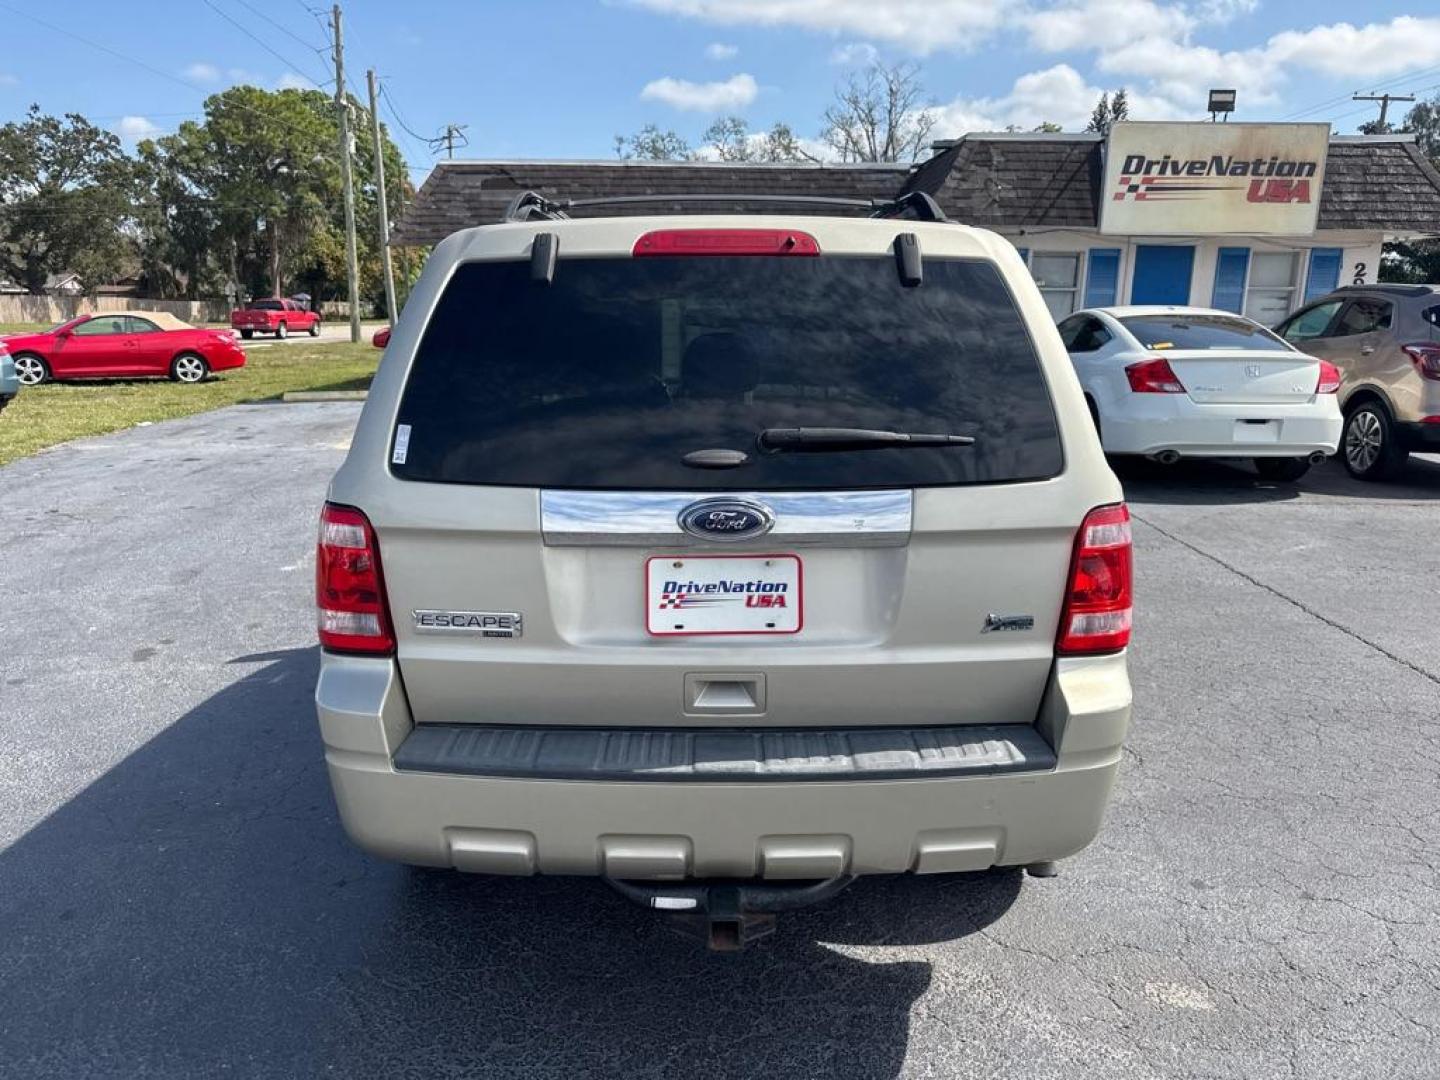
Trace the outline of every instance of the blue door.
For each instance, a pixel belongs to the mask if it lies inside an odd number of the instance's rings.
[[[1191,284],[1195,250],[1193,246],[1155,245],[1139,245],[1136,249],[1130,303],[1136,304],[1185,305],[1190,303]]]

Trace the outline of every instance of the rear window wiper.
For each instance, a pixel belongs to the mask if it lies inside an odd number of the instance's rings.
[[[974,437],[963,435],[901,432],[841,427],[801,427],[797,428],[767,428],[760,433],[756,441],[762,450],[772,452],[830,452],[896,448],[920,448],[974,445]]]

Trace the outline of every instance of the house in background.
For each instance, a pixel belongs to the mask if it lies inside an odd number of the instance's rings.
[[[1016,245],[1057,321],[1080,307],[1136,303],[1187,304],[1237,311],[1271,326],[1308,300],[1341,285],[1377,282],[1383,242],[1440,236],[1440,177],[1409,135],[1331,136],[1325,124],[1117,123],[1109,134],[980,133],[934,144],[935,156],[916,164],[787,164],[543,161],[439,162],[393,229],[392,245],[433,245],[460,228],[500,221],[511,198],[528,189],[554,199],[657,194],[794,195],[884,199],[919,190],[932,196],[951,220],[994,230]],[[658,202],[574,209],[571,215],[763,212],[824,213],[831,208],[779,204]]]
[[[78,275],[72,272],[61,273],[48,275],[44,287],[44,294],[52,296],[78,296],[83,294],[84,286]]]
[[[124,275],[111,282],[98,285],[93,289],[93,293],[97,298],[138,298],[144,295],[142,289],[142,282],[138,275]]]

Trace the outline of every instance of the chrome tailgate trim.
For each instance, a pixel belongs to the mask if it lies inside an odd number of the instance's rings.
[[[840,492],[614,492],[543,490],[539,496],[544,544],[552,546],[629,546],[714,547],[683,532],[679,520],[681,512],[693,503],[722,496],[761,504],[773,514],[775,526],[753,543],[793,546],[808,544],[842,544],[846,546],[905,546],[911,536],[914,494],[907,490]]]

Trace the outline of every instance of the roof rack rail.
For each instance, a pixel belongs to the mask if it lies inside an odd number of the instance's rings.
[[[504,222],[521,222],[537,217],[553,220],[561,220],[568,219],[560,204],[533,191],[528,190],[519,193],[510,201],[505,212]]]
[[[894,199],[857,198],[798,195],[724,193],[647,194],[641,195],[605,196],[577,199],[553,200],[532,191],[518,193],[509,203],[504,218],[505,222],[523,222],[537,217],[553,220],[568,220],[567,210],[600,206],[654,203],[744,203],[828,206],[870,210],[873,218],[897,217],[909,210],[920,220],[947,222],[946,216],[932,197],[922,192],[911,192]]]
[[[948,223],[949,219],[933,197],[923,191],[910,191],[888,201],[878,201],[873,216],[878,218],[897,217],[906,210],[912,211],[918,220]]]

